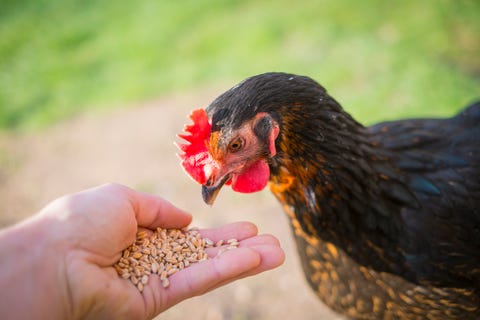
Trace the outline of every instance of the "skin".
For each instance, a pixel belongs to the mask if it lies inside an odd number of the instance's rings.
[[[150,229],[161,228],[182,228],[188,226],[192,219],[191,215],[177,208],[163,199],[114,184],[110,184],[70,195],[55,200],[33,217],[0,232],[0,285],[3,293],[0,302],[0,314],[6,319],[149,319],[187,298],[203,294],[233,281],[277,267],[283,263],[284,255],[277,239],[270,235],[258,235],[256,226],[248,222],[239,222],[211,229],[201,230],[201,235],[215,241],[222,239],[237,238],[240,242],[239,248],[225,252],[216,257],[215,249],[209,249],[211,259],[197,263],[172,275],[169,288],[163,288],[158,276],[152,275],[142,294],[130,282],[119,277],[112,266],[119,258],[122,250],[134,242],[138,227]]]

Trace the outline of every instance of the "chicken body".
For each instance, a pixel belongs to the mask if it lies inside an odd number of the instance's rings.
[[[207,109],[212,135],[207,145],[216,167],[203,187],[204,200],[209,201],[229,178],[259,160],[268,162],[270,189],[282,205],[289,218],[306,278],[313,290],[331,308],[349,317],[359,319],[479,319],[480,313],[480,103],[471,106],[451,119],[414,119],[381,123],[367,128],[357,122],[318,84],[309,78],[283,73],[269,73],[250,78],[220,96]],[[231,150],[232,141],[241,141],[241,148]]]
[[[479,164],[480,105],[473,106],[452,119],[438,120],[407,120],[380,124],[365,129],[346,115],[332,99],[331,108],[306,110],[305,105],[283,109],[282,120],[284,134],[279,142],[279,153],[271,162],[271,190],[282,204],[290,219],[305,274],[311,287],[324,302],[336,311],[358,319],[455,319],[459,318],[476,319],[480,316],[480,170]]]

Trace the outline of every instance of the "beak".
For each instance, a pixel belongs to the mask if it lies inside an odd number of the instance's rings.
[[[209,205],[213,205],[214,201],[215,201],[216,197],[223,186],[230,178],[230,174],[227,174],[217,181],[214,181],[214,177],[212,176],[208,179],[204,186],[203,184],[202,187],[202,197],[205,203]]]

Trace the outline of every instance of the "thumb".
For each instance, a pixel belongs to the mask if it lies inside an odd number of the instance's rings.
[[[139,226],[151,229],[154,229],[158,227],[167,228],[183,228],[190,224],[192,217],[190,214],[178,208],[165,199],[145,193],[129,189],[129,199],[135,214],[136,219]]]

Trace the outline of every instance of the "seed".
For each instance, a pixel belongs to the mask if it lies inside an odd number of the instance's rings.
[[[213,241],[207,238],[202,238],[197,228],[185,229],[166,229],[158,228],[151,232],[144,230],[137,232],[137,236],[134,243],[124,250],[118,262],[112,265],[120,277],[130,280],[137,288],[142,293],[144,289],[144,286],[148,284],[150,274],[158,274],[162,282],[162,286],[166,288],[170,286],[169,276],[183,269],[188,267],[192,264],[209,258],[204,249],[214,247],[221,247],[219,254],[225,250],[229,250],[238,247],[238,240],[235,239]],[[224,246],[225,242],[228,246]]]
[[[179,270],[176,268],[172,268],[168,271],[167,272],[167,276],[169,276],[177,272]]]
[[[137,240],[143,239],[147,237],[148,234],[146,230],[140,230],[142,231],[138,231],[136,236]]]
[[[160,275],[160,277],[162,280],[167,278],[167,274],[168,275],[166,270],[163,270]]]
[[[176,260],[173,256],[172,258],[168,259],[165,260],[171,264],[176,264],[177,262],[177,258]]]
[[[140,277],[142,274],[141,275],[141,270],[138,268],[134,270],[135,275],[136,277]]]
[[[140,259],[141,258],[143,254],[142,253],[137,251],[138,252],[134,252],[132,255],[132,258],[136,259]]]
[[[140,265],[138,269],[140,269],[141,272],[144,272],[145,270],[149,270],[151,269],[151,265],[148,262],[144,261],[140,261]]]
[[[170,283],[171,282],[167,279],[169,278],[164,278],[162,281],[162,286],[165,288],[169,287]]]
[[[119,264],[115,264],[117,265],[114,265],[114,267],[118,274],[121,274],[123,272],[123,268],[125,267],[121,267]]]
[[[153,262],[151,266],[151,269],[152,273],[157,273],[160,267],[160,266],[157,262]]]
[[[226,242],[230,245],[233,246],[237,246],[238,244],[238,240],[236,239],[232,239],[234,238],[230,239]]]
[[[165,260],[167,260],[172,259],[173,255],[173,252],[169,251],[168,251],[165,256]]]
[[[191,239],[191,242],[194,247],[199,247],[199,240],[195,237]]]
[[[226,249],[224,248],[220,248],[222,249],[219,249],[216,255],[217,257],[221,255],[222,253],[226,251]]]

